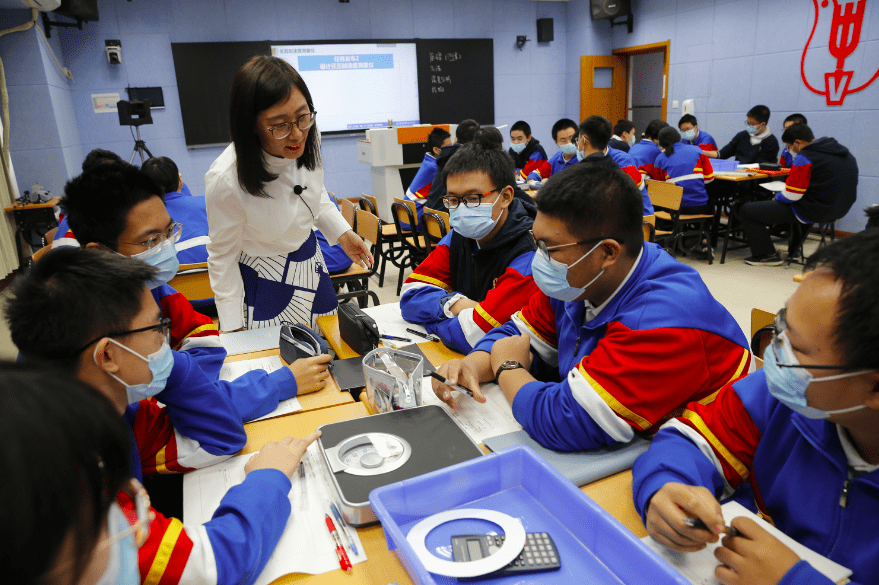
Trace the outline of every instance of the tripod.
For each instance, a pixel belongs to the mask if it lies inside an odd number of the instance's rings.
[[[147,147],[144,140],[141,139],[139,124],[136,128],[136,137],[134,149],[130,158],[129,163],[130,165],[132,163],[136,155],[140,155],[141,164],[145,163],[144,153],[146,153],[148,159],[153,156]]]

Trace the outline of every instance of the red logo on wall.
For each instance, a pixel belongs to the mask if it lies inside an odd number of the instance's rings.
[[[825,96],[827,105],[842,105],[846,96],[864,89],[872,83],[879,75],[879,68],[876,72],[869,71],[866,75],[872,75],[866,82],[861,83],[866,76],[857,75],[853,67],[846,67],[846,60],[858,47],[863,22],[866,0],[832,0],[832,8],[830,0],[813,0],[815,11],[815,22],[801,58],[801,76],[806,87],[814,93]],[[819,80],[813,87],[806,75],[806,59],[810,60],[810,70],[825,70],[823,83]],[[827,33],[829,40],[826,53],[817,49],[810,52],[810,48],[817,31],[819,40]]]

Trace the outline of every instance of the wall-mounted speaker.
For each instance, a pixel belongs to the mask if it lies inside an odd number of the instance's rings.
[[[593,21],[607,19],[613,19],[620,16],[626,16],[631,15],[631,11],[630,0],[591,0],[591,18]]]
[[[553,18],[541,18],[537,20],[537,41],[540,43],[552,42],[554,39]]]

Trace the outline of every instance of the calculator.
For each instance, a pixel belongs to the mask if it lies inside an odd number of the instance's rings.
[[[535,572],[558,570],[561,566],[559,554],[551,537],[546,532],[526,533],[526,543],[521,553],[510,564],[495,572],[478,577],[470,578],[459,578],[458,581],[465,581]],[[478,560],[489,556],[498,551],[505,541],[505,535],[470,534],[451,537],[454,562],[466,562]]]

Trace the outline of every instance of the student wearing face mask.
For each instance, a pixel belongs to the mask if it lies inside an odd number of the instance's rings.
[[[660,180],[676,184],[683,188],[683,193],[680,210],[681,214],[704,214],[713,212],[713,206],[709,204],[709,199],[705,186],[713,180],[713,169],[707,156],[700,149],[682,143],[680,134],[673,127],[667,127],[659,132],[659,146],[662,151],[653,162]]]
[[[551,169],[547,161],[547,156],[545,150],[537,139],[532,137],[530,125],[526,122],[520,120],[513,124],[510,131],[511,148],[507,151],[513,159],[517,180],[542,181],[550,175]]]
[[[405,194],[406,198],[415,202],[418,216],[419,225],[425,202],[430,191],[437,168],[437,158],[443,148],[451,144],[451,134],[442,128],[438,127],[432,129],[428,136],[427,149],[423,161]]]
[[[579,130],[578,124],[573,120],[565,118],[556,122],[552,128],[552,134],[553,138],[560,150],[552,156],[549,161],[552,175],[579,162],[579,158],[576,155],[578,150],[577,145],[579,138],[578,134]]]
[[[810,128],[805,123],[790,125],[781,138],[795,157],[791,171],[783,190],[777,193],[773,200],[750,202],[743,205],[738,212],[748,245],[753,255],[744,260],[748,265],[781,265],[782,259],[771,240],[769,226],[781,224],[797,226],[788,251],[789,256],[798,254],[803,235],[812,223],[834,221],[843,217],[856,201],[859,171],[856,159],[847,148],[830,137],[815,138]]]
[[[656,158],[661,152],[658,146],[658,136],[660,131],[670,125],[659,119],[655,119],[649,122],[645,130],[643,139],[631,147],[628,154],[632,159],[642,175],[650,177],[658,180],[658,176],[655,171],[653,164]]]
[[[782,150],[778,163],[784,168],[791,168],[795,157],[786,146]],[[799,123],[808,124],[806,117],[798,113],[787,116],[783,122],[783,129],[787,130],[791,125]]]
[[[534,222],[519,199],[514,196],[514,170],[510,157],[496,146],[501,137],[496,128],[482,128],[472,143],[460,149],[447,163],[445,171],[447,192],[443,202],[449,210],[452,229],[407,279],[402,289],[401,308],[404,320],[424,325],[429,332],[438,335],[446,345],[462,353],[469,352],[488,330],[507,321],[512,313],[519,309],[537,289],[531,276],[531,263],[535,248],[528,232]]]
[[[779,156],[779,144],[777,139],[768,128],[768,122],[770,118],[770,109],[763,105],[756,105],[746,113],[746,128],[735,135],[731,141],[717,152],[707,151],[707,156],[714,158],[727,159],[732,157],[741,164],[762,163],[760,162],[775,163]]]
[[[128,426],[124,441],[131,444],[131,472],[138,481],[161,474],[177,473],[213,465],[239,452],[247,439],[228,385],[210,383],[188,355],[169,351],[168,322],[160,314],[146,285],[155,276],[156,270],[142,262],[99,249],[67,247],[49,252],[15,283],[4,313],[13,339],[26,363],[51,369],[53,377],[70,377],[86,383],[102,394]],[[303,441],[289,438],[263,449],[262,455],[250,461],[246,481],[226,495],[214,519],[202,526],[183,527],[180,520],[152,512],[148,538],[140,549],[138,562],[144,582],[182,583],[253,583],[270,555],[289,517],[289,478],[306,446],[320,435],[316,433]],[[276,470],[251,473],[259,468]]]
[[[832,243],[808,258],[807,269],[813,269],[777,316],[771,344],[764,350],[764,368],[725,386],[709,404],[690,403],[682,415],[666,424],[633,467],[633,499],[651,536],[669,548],[686,553],[702,549],[708,542],[717,542],[724,523],[717,500],[732,497],[770,519],[776,527],[809,548],[852,570],[851,583],[875,583],[879,570],[879,542],[875,532],[879,509],[879,314],[874,297],[879,283],[879,233],[869,230]],[[780,585],[831,583],[753,520],[737,518],[730,523],[740,534],[724,538],[715,555],[721,564],[714,573],[723,584]],[[699,517],[709,529],[692,529],[683,523],[685,517]]]
[[[717,151],[718,148],[714,139],[711,135],[706,132],[699,129],[696,117],[690,114],[685,114],[679,121],[678,125],[682,138],[681,142],[686,145],[694,145],[705,151]]]
[[[538,213],[532,229],[538,250],[532,262],[532,275],[540,289],[508,323],[489,332],[463,360],[452,360],[437,370],[450,381],[472,389],[476,402],[486,402],[478,384],[496,380],[518,420],[533,439],[554,450],[575,451],[628,442],[637,434],[652,434],[676,411],[693,400],[710,400],[715,392],[747,370],[751,358],[745,337],[728,311],[712,297],[696,271],[672,258],[657,245],[643,242],[641,195],[623,171],[596,165],[579,164],[550,178],[537,197]],[[455,405],[451,387],[435,382],[434,391],[446,404]]]
[[[613,134],[608,144],[612,148],[628,153],[631,146],[635,144],[636,139],[635,124],[629,120],[623,119],[617,122],[613,129]]]

